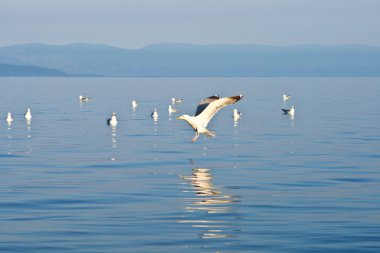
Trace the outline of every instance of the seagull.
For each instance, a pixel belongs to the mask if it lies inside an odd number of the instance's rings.
[[[293,106],[289,109],[282,109],[283,113],[289,115],[293,116],[294,114],[295,116],[295,107]]]
[[[87,97],[83,97],[81,94],[79,97],[79,101],[82,102],[87,102],[91,100],[91,98]]]
[[[174,113],[172,112],[177,112],[177,109],[174,108],[169,104],[168,108],[169,114]]]
[[[32,119],[31,110],[30,108],[27,108],[27,110],[25,114],[26,115],[24,115],[26,120],[29,121]]]
[[[132,100],[131,104],[133,109],[134,109],[138,107],[138,101],[134,100]]]
[[[173,104],[176,103],[180,103],[184,100],[183,99],[179,98],[171,98],[171,100]]]
[[[117,113],[113,112],[110,119],[107,119],[107,124],[111,126],[116,126],[117,124],[116,114]]]
[[[228,105],[233,104],[237,102],[244,97],[241,95],[234,96],[221,98],[217,95],[214,95],[200,101],[197,108],[196,112],[194,116],[184,115],[178,117],[177,120],[184,120],[193,128],[195,132],[195,136],[193,137],[192,142],[195,142],[198,138],[200,134],[205,134],[214,138],[215,134],[211,131],[206,128],[208,124],[213,117],[219,110]]]
[[[239,113],[237,109],[234,109],[233,112],[233,117],[235,121],[239,120],[242,114],[240,111]]]
[[[11,114],[9,111],[7,114],[6,120],[8,123],[8,124],[12,123],[13,119]]]
[[[289,95],[283,94],[283,101],[286,101],[290,99],[292,97],[290,96],[292,95],[288,94]]]
[[[158,118],[158,114],[157,109],[154,109],[152,113],[151,112],[151,117],[155,120],[159,119]]]

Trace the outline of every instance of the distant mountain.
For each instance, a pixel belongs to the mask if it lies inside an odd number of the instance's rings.
[[[286,76],[335,76],[339,77],[364,76],[380,76],[380,47],[376,47],[364,45],[337,45],[333,46],[319,45],[273,46],[253,45],[200,45],[167,43],[157,44],[133,50],[114,47],[106,45],[79,43],[64,45],[47,45],[35,43],[4,47],[0,47],[0,63],[18,65],[30,65],[45,68],[52,68],[68,73],[85,75],[120,76]]]
[[[2,64],[0,64],[0,76],[69,76],[68,74],[58,70],[51,69],[39,67],[22,65]]]

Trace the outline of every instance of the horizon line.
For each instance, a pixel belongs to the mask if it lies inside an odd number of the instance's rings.
[[[376,47],[380,47],[380,45],[376,45],[363,43],[334,43],[330,44],[324,43],[299,43],[282,45],[274,44],[267,44],[245,43],[209,43],[201,44],[197,43],[177,42],[160,42],[149,44],[143,46],[131,48],[112,45],[111,44],[92,42],[74,42],[58,44],[54,43],[36,42],[26,42],[24,43],[20,43],[5,45],[0,45],[0,48],[12,47],[30,45],[56,46],[59,47],[69,46],[76,45],[104,46],[121,49],[133,50],[137,50],[152,47],[150,46],[165,45],[176,45],[199,46],[199,47],[206,46],[254,46],[273,47],[284,48],[288,47],[305,46],[323,46],[327,47],[342,46],[359,46]]]

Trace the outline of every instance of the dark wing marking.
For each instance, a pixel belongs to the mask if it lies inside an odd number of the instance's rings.
[[[211,96],[200,101],[197,108],[195,113],[194,116],[194,117],[197,116],[204,111],[209,104],[214,101],[219,99],[219,97],[218,95],[215,95]]]
[[[215,100],[208,105],[198,117],[199,120],[205,128],[207,126],[209,122],[216,113],[221,109],[226,106],[233,104],[237,102],[244,97],[242,96],[244,95],[240,95],[236,96],[226,97],[219,99]]]

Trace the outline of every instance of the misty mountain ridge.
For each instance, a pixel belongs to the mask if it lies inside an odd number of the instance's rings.
[[[101,44],[75,43],[63,45],[52,45],[36,43],[0,47],[0,64],[26,65],[57,70],[70,75],[132,76],[282,76],[286,77],[309,76],[340,76],[344,77],[357,76],[380,76],[380,47],[358,44],[336,45],[306,44],[286,46],[260,45],[247,44],[237,45],[221,44],[199,45],[179,43],[163,43],[155,44],[136,49],[127,49]]]

